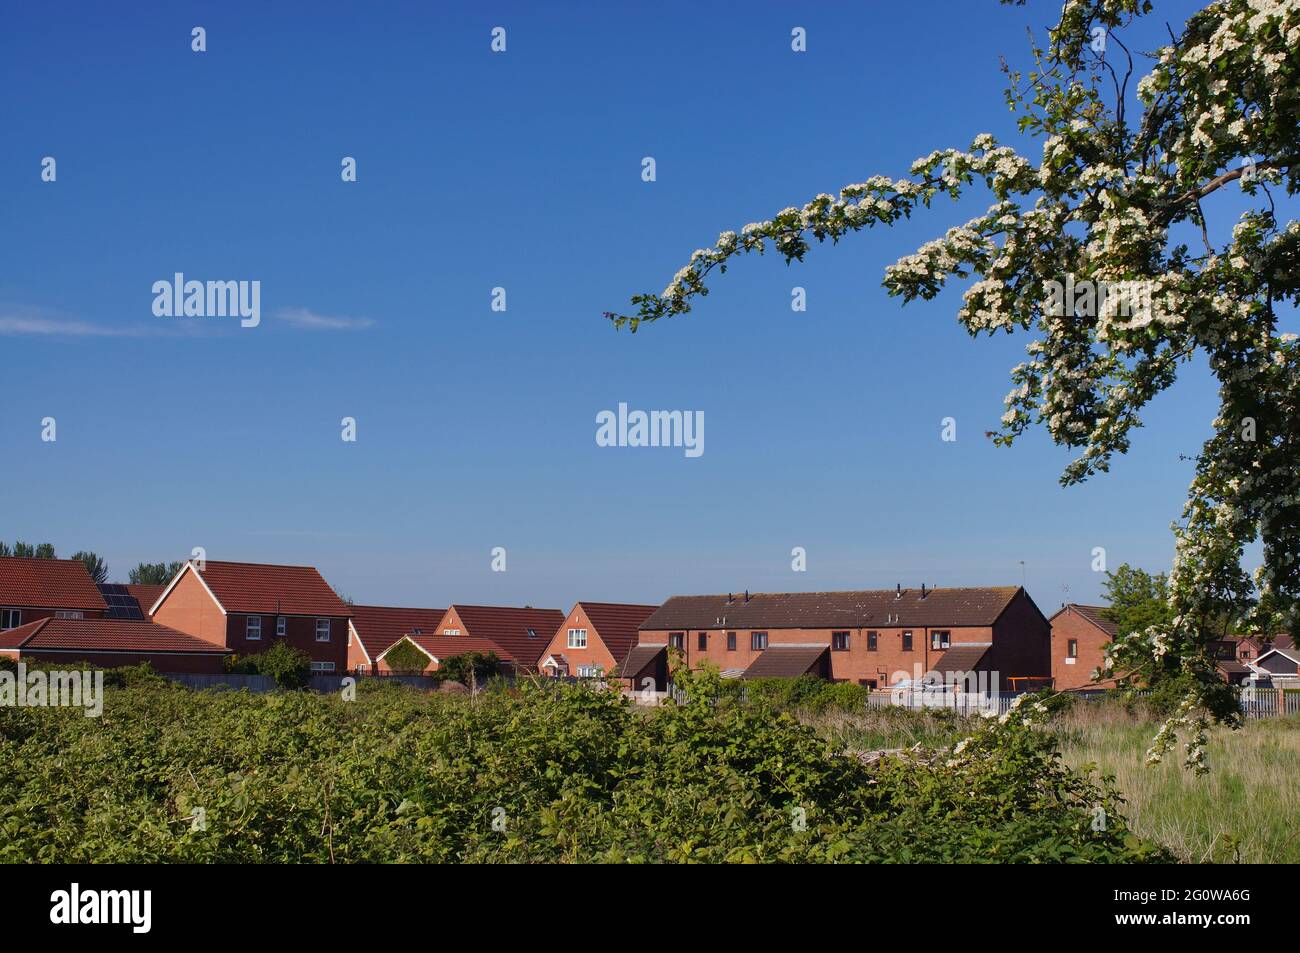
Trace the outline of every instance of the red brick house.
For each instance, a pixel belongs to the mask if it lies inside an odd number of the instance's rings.
[[[518,671],[536,671],[542,656],[566,616],[559,609],[538,609],[530,607],[495,607],[454,604],[448,608],[440,624],[438,636],[466,636],[483,639],[495,644],[509,654]]]
[[[836,592],[732,594],[672,597],[639,627],[639,643],[644,646],[665,645],[677,650],[692,668],[707,659],[729,675],[790,675],[808,672],[879,688],[916,681],[932,671],[996,675],[998,691],[1046,686],[1051,676],[1051,626],[1022,587],[937,588],[897,589]]]
[[[80,560],[45,559],[14,557],[0,557],[0,630],[16,628],[41,619],[57,616],[65,618],[102,618],[107,611],[107,604],[84,564]]]
[[[1112,688],[1116,684],[1112,678],[1094,682],[1091,674],[1102,667],[1104,659],[1104,647],[1117,636],[1117,626],[1100,615],[1106,607],[1080,604],[1066,604],[1051,618],[1052,672],[1055,688],[1065,690],[1085,688]]]
[[[16,660],[39,660],[51,662],[85,663],[99,667],[114,667],[148,662],[157,672],[221,674],[228,649],[153,622],[94,618],[73,619],[48,616],[0,633],[0,653]]]
[[[638,628],[658,607],[649,605],[581,602],[576,603],[542,653],[539,667],[542,673],[555,677],[566,676],[599,677],[611,672],[625,660],[630,649],[638,643]]]
[[[227,562],[208,560],[201,567],[197,561],[188,561],[149,610],[152,621],[243,655],[262,653],[277,639],[303,650],[311,657],[313,672],[343,671],[348,666],[348,621],[353,613],[313,567]]]
[[[508,652],[497,644],[486,639],[462,636],[446,636],[434,634],[408,634],[400,637],[376,656],[376,670],[380,673],[389,673],[393,671],[387,662],[388,652],[401,642],[408,642],[416,647],[428,657],[428,661],[421,671],[426,674],[436,672],[445,660],[456,656],[474,653],[485,655],[496,654],[503,672],[513,672],[515,668],[514,660]]]
[[[353,605],[349,625],[347,668],[358,673],[374,673],[377,658],[403,636],[409,634],[420,635],[437,633],[446,609],[370,606]]]

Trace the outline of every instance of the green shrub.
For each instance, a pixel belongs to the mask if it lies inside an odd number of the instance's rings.
[[[443,659],[435,676],[441,681],[454,681],[470,686],[472,678],[478,686],[482,687],[500,673],[500,660],[494,652],[485,653],[469,652]]]
[[[243,656],[228,656],[225,661],[226,671],[232,674],[257,674],[273,677],[280,687],[288,689],[304,688],[309,682],[311,674],[311,657],[304,651],[281,641],[276,641],[264,652]]]
[[[403,639],[388,649],[383,660],[392,671],[400,673],[421,673],[430,663],[430,657],[409,640]]]
[[[747,680],[720,680],[722,696],[738,700],[743,696],[748,704],[762,706],[777,711],[788,712],[799,711],[818,713],[830,710],[848,711],[859,710],[865,706],[869,691],[866,687],[850,682],[831,682],[813,675],[805,675],[795,678],[763,678]]]
[[[90,720],[80,710],[0,708],[0,862],[582,862],[905,861],[955,862],[1168,860],[1168,854],[1129,832],[1113,788],[1063,767],[1053,739],[1041,731],[981,723],[963,750],[865,763],[835,748],[792,717],[759,705],[714,704],[724,689],[715,676],[688,674],[678,676],[692,703],[639,710],[618,692],[520,681],[514,688],[469,698],[379,686],[349,702],[337,694],[200,692],[137,685],[106,692],[104,717]],[[1092,822],[1099,807],[1108,819],[1101,831]]]

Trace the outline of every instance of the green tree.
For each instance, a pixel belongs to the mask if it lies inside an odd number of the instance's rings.
[[[1181,520],[1174,528],[1177,553],[1168,584],[1173,621],[1167,627],[1124,635],[1109,648],[1116,669],[1157,671],[1175,659],[1195,686],[1150,752],[1157,761],[1186,729],[1191,735],[1187,764],[1201,770],[1208,712],[1227,709],[1210,647],[1217,618],[1243,616],[1264,631],[1292,622],[1300,584],[1300,345],[1295,334],[1278,333],[1279,309],[1300,303],[1300,222],[1282,217],[1274,190],[1300,193],[1300,3],[1217,0],[1190,17],[1159,49],[1135,57],[1120,37],[1134,20],[1153,11],[1151,0],[1067,0],[1045,43],[1031,42],[1034,67],[1025,74],[1007,67],[1007,100],[1022,133],[1038,140],[1034,159],[981,133],[968,148],[935,150],[913,162],[908,178],[873,177],[719,236],[713,247],[698,249],[662,292],[635,295],[632,314],[606,313],[616,326],[631,328],[688,312],[713,271],[723,273],[736,257],[773,247],[788,263],[805,258],[812,244],[906,219],[944,195],[955,200],[981,184],[993,200],[985,213],[953,227],[885,270],[884,288],[904,302],[935,297],[950,279],[977,279],[966,289],[957,319],[973,335],[1034,331],[1026,361],[1015,366],[997,443],[1006,446],[1037,424],[1056,442],[1079,452],[1060,478],[1068,486],[1108,469],[1113,455],[1126,452],[1145,405],[1172,384],[1181,365],[1201,356],[1217,379],[1221,405],[1199,455]],[[1227,188],[1239,188],[1250,206],[1232,223],[1215,217]],[[1262,542],[1263,564],[1253,578],[1240,565],[1245,545]],[[1261,617],[1261,607],[1291,610],[1290,620]],[[1130,97],[1130,83],[1143,56],[1147,68]]]
[[[171,581],[184,565],[183,561],[174,561],[169,563],[150,563],[142,562],[129,571],[129,582],[133,584],[154,585],[165,585]]]
[[[443,659],[436,674],[442,680],[459,682],[473,688],[478,686],[500,672],[500,661],[496,653],[469,652]]]
[[[33,558],[52,559],[56,558],[56,552],[54,547],[51,543],[31,544],[21,541],[16,541],[11,548],[0,542],[0,556],[12,556],[22,558]]]
[[[1145,632],[1150,625],[1165,628],[1173,623],[1173,615],[1168,598],[1168,579],[1164,573],[1151,574],[1125,563],[1113,572],[1107,572],[1102,589],[1110,605],[1102,613],[1103,617],[1117,626],[1120,635]]]
[[[71,558],[82,561],[96,584],[101,584],[107,581],[108,575],[107,565],[101,556],[89,551],[78,551]]]

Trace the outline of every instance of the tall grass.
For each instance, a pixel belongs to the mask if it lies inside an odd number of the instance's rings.
[[[1054,725],[1067,763],[1078,768],[1093,764],[1104,774],[1112,775],[1127,802],[1126,814],[1136,833],[1160,842],[1189,862],[1300,863],[1300,733],[1300,717],[1249,720],[1241,730],[1214,729],[1206,752],[1211,773],[1200,777],[1181,767],[1182,751],[1172,752],[1161,765],[1146,765],[1146,753],[1157,728],[1156,718],[1109,703],[1079,703]]]

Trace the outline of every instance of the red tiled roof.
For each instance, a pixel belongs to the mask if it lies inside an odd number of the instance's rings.
[[[166,590],[166,585],[142,584],[127,584],[126,589],[137,601],[143,613],[147,618],[152,607]]]
[[[638,640],[638,627],[659,607],[649,605],[619,604],[579,601],[579,605],[615,660],[623,659]]]
[[[442,609],[366,606],[352,606],[352,624],[367,654],[372,661],[401,637],[418,629],[425,633],[436,633],[446,609]]]
[[[500,646],[509,653],[517,664],[529,668],[535,668],[541,656],[566,618],[566,614],[557,609],[473,606],[452,605],[467,635],[488,640]]]
[[[640,630],[825,628],[869,626],[987,626],[993,624],[1020,589],[1012,587],[928,588],[924,596],[916,589],[863,590],[857,591],[789,593],[751,593],[747,602],[743,593],[671,597],[640,625]]]
[[[27,650],[51,649],[82,650],[89,652],[169,652],[228,654],[229,650],[162,625],[146,621],[94,619],[60,619],[50,617],[0,633],[0,647]]]
[[[500,646],[490,640],[469,636],[445,636],[433,634],[409,635],[412,641],[441,662],[454,656],[477,652],[485,655],[493,652],[503,663],[514,664],[511,655]]]
[[[333,590],[314,567],[227,562],[207,560],[200,576],[227,612],[344,617],[351,615],[351,609]]]
[[[42,559],[15,557],[0,557],[0,606],[59,609],[106,610],[106,604],[98,588],[81,560]]]
[[[1051,618],[1054,618],[1067,610],[1079,615],[1113,639],[1118,635],[1118,628],[1116,624],[1107,620],[1102,616],[1102,612],[1110,607],[1104,606],[1087,605],[1070,603],[1065,605]]]

